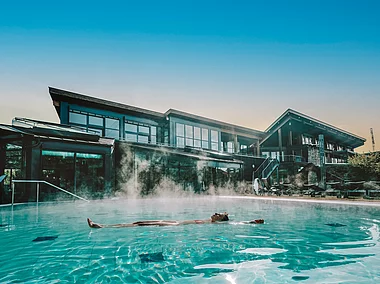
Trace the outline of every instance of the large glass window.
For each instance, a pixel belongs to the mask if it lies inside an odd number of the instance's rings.
[[[177,147],[182,148],[184,147],[184,143],[185,141],[183,137],[177,137],[177,142],[176,140]]]
[[[4,185],[4,190],[2,195],[0,195],[0,203],[11,203],[11,181],[15,179],[25,179],[24,172],[24,167],[22,151],[22,147],[12,144],[7,144],[6,146],[5,163],[4,174],[8,175],[7,176],[3,183]],[[15,200],[17,202],[23,202],[28,200],[28,193],[31,191],[27,191],[24,184],[15,184],[15,191],[16,189]]]
[[[115,118],[111,118],[109,117],[105,118],[102,116],[97,114],[81,112],[73,110],[70,110],[69,115],[69,124],[75,124],[84,126],[86,131],[93,134],[97,134],[100,136],[105,136],[111,138],[119,139],[120,135],[119,128],[120,127],[119,123],[119,119]]]
[[[201,140],[201,132],[199,127],[194,127],[194,139]]]
[[[155,126],[151,126],[151,132],[150,134],[151,144],[156,144],[157,142],[157,128]]]
[[[219,136],[218,131],[213,130],[209,131],[211,132],[211,149],[216,151],[220,150],[218,149],[219,143]]]
[[[149,138],[150,137],[146,136],[139,135],[138,138],[138,142],[141,143],[149,143]]]
[[[208,141],[209,139],[209,130],[204,128],[202,128],[202,140]]]
[[[201,148],[201,140],[194,140],[194,147],[197,148]]]
[[[110,118],[106,118],[106,128],[114,129],[119,130],[119,121],[118,119]]]
[[[120,135],[119,128],[119,119],[111,118],[107,117],[105,120],[105,136],[111,138],[119,139]]]
[[[137,142],[137,134],[127,133],[126,134],[126,140],[132,142]]]
[[[302,135],[302,144],[312,145],[313,143],[313,138],[310,136]]]
[[[185,142],[186,140],[186,146],[194,147],[192,146],[194,146],[194,142],[193,139],[189,138],[186,138]]]
[[[139,133],[149,135],[149,127],[145,126],[139,125],[138,129],[139,131]]]
[[[75,177],[75,162],[74,157],[75,153],[71,152],[56,151],[52,151],[42,150],[42,179],[47,181],[64,189],[75,193],[74,183]],[[48,200],[49,195],[55,196],[59,191],[54,190],[50,188],[43,187],[40,193],[41,200]]]
[[[211,141],[213,142],[217,142],[219,141],[218,132],[214,130],[211,130]]]
[[[247,154],[248,152],[248,146],[243,144],[241,144],[240,147],[240,153],[243,154]]]
[[[227,143],[227,152],[230,153],[234,153],[234,142],[230,141],[228,142]]]
[[[175,125],[176,143],[177,147],[181,147],[188,146],[197,148],[210,149],[210,144],[212,149],[218,151],[219,149],[219,132],[215,130],[210,130],[206,128],[201,128],[196,126],[181,124],[183,123],[176,123]]]
[[[102,127],[104,126],[103,117],[101,117],[89,115],[89,125]]]
[[[154,126],[145,125],[139,124],[132,122],[126,122],[125,125],[125,138],[127,141],[143,143],[149,143],[156,144],[157,141],[156,136],[156,127]]]
[[[87,125],[87,115],[85,114],[80,113],[71,111],[69,113],[69,123],[81,124],[82,125]]]
[[[168,129],[165,128],[164,131],[164,143],[165,145],[169,145],[169,133]]]
[[[334,144],[327,142],[326,144],[326,148],[329,150],[334,150]]]
[[[179,137],[184,137],[184,124],[176,123],[176,136]]]
[[[75,168],[75,176],[76,182],[75,187],[76,187],[75,191],[82,195],[90,195],[94,197],[94,198],[103,196],[104,189],[105,185],[104,174],[104,167],[103,156],[98,154],[80,153],[76,153]]]
[[[104,164],[102,155],[89,153],[80,153],[57,151],[42,150],[42,179],[43,179],[64,189],[77,193],[93,195],[104,190]],[[40,200],[49,200],[49,196],[56,199],[56,195],[61,193],[59,191],[55,190],[51,187],[42,187],[40,193]]]
[[[205,149],[209,149],[209,142],[207,141],[202,140],[202,148]]]
[[[187,124],[185,128],[186,134],[186,138],[193,138],[193,126],[188,125]]]
[[[209,129],[202,128],[202,148],[205,149],[209,149]]]
[[[117,139],[119,139],[119,130],[109,129],[106,128],[105,131],[105,137]]]
[[[89,114],[88,119],[88,129],[87,129],[89,133],[93,133],[99,135],[99,136],[103,136],[104,122],[104,118],[102,117]]]
[[[190,146],[192,147],[194,146],[193,135],[193,126],[186,125],[185,128],[185,132],[186,138],[185,143],[186,141],[186,146]]]
[[[185,137],[184,139],[185,133],[185,128],[184,124],[176,123],[176,146],[180,148],[183,148],[185,145]]]
[[[199,148],[201,148],[201,129],[198,127],[194,127],[194,147]]]
[[[132,132],[136,133],[137,131],[137,125],[135,124],[129,123],[125,123],[125,131],[128,132]]]

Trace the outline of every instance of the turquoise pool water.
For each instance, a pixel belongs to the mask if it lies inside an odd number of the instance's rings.
[[[380,283],[380,245],[379,240],[380,206],[354,206],[342,204],[328,204],[241,198],[219,198],[127,200],[114,200],[85,203],[42,204],[38,206],[22,205],[0,208],[0,282],[47,283],[214,283]],[[90,229],[86,223],[86,216],[100,223],[117,223],[148,219],[205,219],[215,212],[229,211],[231,221],[223,224],[192,225],[173,227],[143,227],[112,229]],[[266,222],[261,225],[244,224],[240,221],[263,217]]]

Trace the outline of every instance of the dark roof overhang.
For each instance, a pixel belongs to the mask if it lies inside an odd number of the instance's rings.
[[[34,127],[29,130],[35,135],[40,136],[53,137],[70,139],[75,140],[94,141],[98,141],[99,139],[99,135],[87,133],[82,133],[65,131],[61,130],[53,129],[48,129],[41,127]]]
[[[65,90],[49,87],[49,92],[58,115],[60,118],[60,102],[66,102],[70,103],[99,109],[99,108],[116,112],[124,114],[128,113],[139,114],[139,116],[148,118],[153,119],[164,119],[164,114],[157,112],[132,106],[106,100],[85,95]]]
[[[24,137],[33,137],[34,135],[25,131],[19,129],[15,127],[8,125],[0,124],[0,141],[9,141],[16,140],[20,139]]]
[[[54,123],[50,122],[31,119],[25,118],[15,117],[12,123],[12,127],[19,130],[32,135],[37,135],[51,137],[66,138],[76,140],[99,141],[99,135],[93,133],[89,133],[85,130],[79,127]]]
[[[35,137],[40,139],[42,141],[58,142],[62,142],[74,144],[80,144],[87,145],[92,146],[90,145],[103,146],[109,148],[114,146],[115,141],[114,139],[100,138],[99,140],[95,141],[83,140],[77,139],[63,138],[59,137],[49,136],[36,135]]]

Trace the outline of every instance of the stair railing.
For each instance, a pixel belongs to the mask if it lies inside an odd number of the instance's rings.
[[[36,195],[36,199],[37,205],[39,202],[39,197],[40,187],[40,183],[43,183],[55,188],[59,190],[77,198],[84,201],[88,202],[90,201],[73,193],[57,186],[53,184],[43,180],[12,180],[12,205],[14,205],[15,187],[15,183],[35,183],[37,184]]]

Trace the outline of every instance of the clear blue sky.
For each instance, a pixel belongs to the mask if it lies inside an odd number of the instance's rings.
[[[366,138],[368,142],[359,151],[371,150],[369,127],[373,128],[380,148],[380,1],[203,1],[60,1],[0,1],[0,92],[1,100],[0,123],[10,123],[13,117],[18,116],[58,122],[46,86],[52,86],[162,112],[172,108],[264,131],[286,108],[292,108]]]

